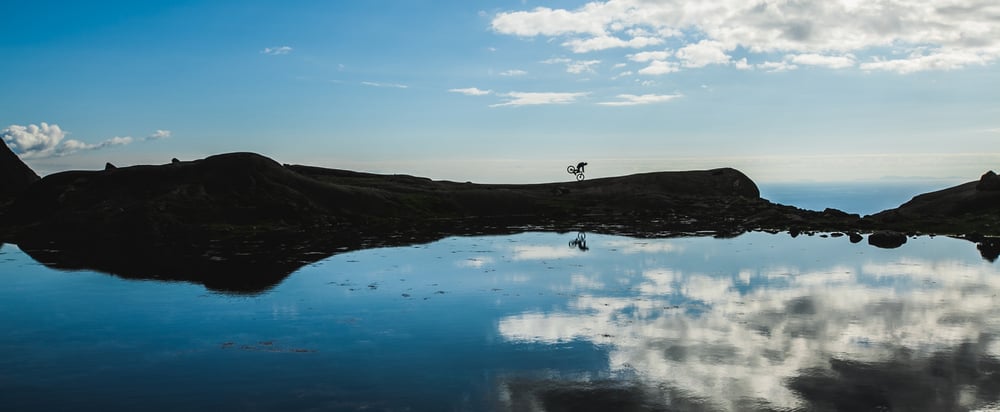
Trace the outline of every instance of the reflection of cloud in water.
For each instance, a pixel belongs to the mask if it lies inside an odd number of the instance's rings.
[[[579,274],[571,276],[570,283],[573,290],[600,290],[605,288],[605,284],[601,281],[600,281],[598,276],[587,276]]]
[[[513,259],[518,261],[523,260],[539,260],[556,259],[570,257],[582,253],[576,249],[572,249],[564,246],[560,247],[548,246],[532,246],[516,246],[512,247]]]
[[[680,253],[684,251],[683,247],[666,240],[648,240],[631,239],[627,240],[609,240],[602,243],[602,246],[612,249],[624,254],[653,253]]]
[[[456,262],[456,266],[460,267],[477,268],[481,268],[487,265],[492,264],[495,262],[494,258],[489,256],[477,256]]]
[[[911,410],[968,409],[996,401],[1000,387],[1000,305],[1000,273],[988,264],[903,259],[888,263],[867,263],[858,268],[843,266],[803,272],[793,268],[765,268],[760,271],[742,270],[736,275],[711,276],[668,268],[646,269],[630,296],[580,296],[573,299],[564,313],[527,313],[506,317],[499,322],[499,333],[510,341],[552,343],[584,340],[609,347],[609,370],[634,373],[644,390],[684,394],[691,399],[703,399],[716,410],[816,407],[838,409],[869,409],[882,405]],[[745,288],[759,279],[756,287]]]

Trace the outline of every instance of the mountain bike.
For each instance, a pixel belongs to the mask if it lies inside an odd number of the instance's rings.
[[[571,165],[567,167],[567,172],[576,176],[576,181],[581,181],[585,179],[584,174],[582,170],[579,170],[574,166]]]

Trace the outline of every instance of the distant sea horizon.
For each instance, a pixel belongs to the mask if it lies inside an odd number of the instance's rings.
[[[772,202],[804,209],[821,211],[827,208],[832,208],[851,213],[856,213],[862,216],[873,214],[897,207],[918,195],[936,191],[964,183],[939,179],[937,180],[902,180],[843,182],[800,182],[758,183],[762,198]]]

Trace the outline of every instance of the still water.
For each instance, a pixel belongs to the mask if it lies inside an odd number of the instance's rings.
[[[704,237],[645,239],[593,234],[531,232],[505,236],[448,238],[424,245],[363,250],[335,255],[300,269],[275,288],[254,296],[221,295],[194,284],[128,280],[89,271],[61,272],[46,268],[10,244],[0,248],[0,406],[9,411],[112,410],[558,411],[569,410],[965,410],[1000,408],[1000,265],[982,259],[972,243],[941,237],[912,239],[900,249],[886,250],[831,237],[752,233],[726,239]]]

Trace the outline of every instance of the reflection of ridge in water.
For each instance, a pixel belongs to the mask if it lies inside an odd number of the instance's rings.
[[[991,263],[884,254],[860,262],[852,258],[824,265],[811,263],[804,257],[795,264],[787,260],[731,260],[728,266],[717,263],[745,250],[721,251],[690,241],[668,253],[688,254],[675,265],[646,266],[630,277],[631,268],[604,267],[605,272],[594,274],[594,282],[622,284],[620,291],[593,289],[571,298],[564,309],[516,314],[500,319],[499,333],[513,343],[559,345],[582,341],[608,348],[608,371],[635,376],[627,382],[564,379],[527,382],[513,380],[506,383],[509,391],[523,391],[510,399],[536,399],[543,403],[593,397],[639,399],[646,405],[697,410],[826,409],[839,410],[959,410],[996,407],[1000,394],[1000,311],[1000,274]],[[690,258],[718,262],[714,265],[693,265]],[[769,243],[759,236],[744,236],[747,242]],[[747,246],[751,255],[761,248]],[[821,248],[807,252],[820,255]]]

